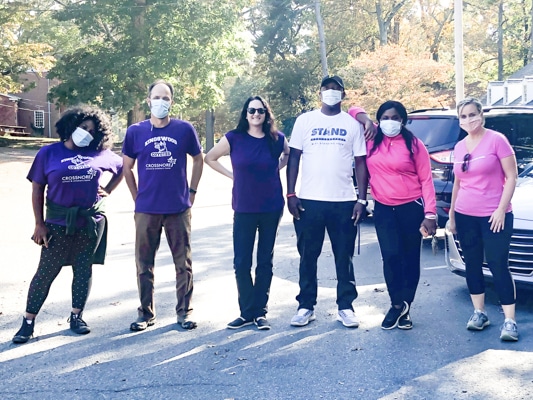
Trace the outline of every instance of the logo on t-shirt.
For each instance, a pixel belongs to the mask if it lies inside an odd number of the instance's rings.
[[[311,144],[344,144],[346,141],[347,130],[343,128],[314,128],[311,132]]]
[[[86,169],[90,168],[89,161],[90,161],[94,158],[78,155],[74,157],[66,158],[61,160],[62,164],[64,162],[69,162],[69,161],[73,164],[68,166],[68,169],[73,170],[77,170]]]
[[[93,160],[93,157],[82,156],[77,154],[75,157],[66,158],[61,160],[61,163],[70,162],[71,164],[67,166],[68,169],[73,171],[88,170],[84,171],[83,175],[68,175],[62,177],[62,183],[83,182],[87,182],[92,180],[97,175],[97,171],[92,168],[89,164],[89,161]]]
[[[156,162],[146,164],[146,170],[170,169],[176,164],[176,159],[172,157],[172,153],[167,149],[167,142],[177,145],[176,139],[170,137],[164,136],[159,136],[150,139],[145,142],[145,146],[153,145],[156,151],[152,151],[149,155],[153,158],[157,158]],[[168,157],[166,162],[160,162],[162,157]]]

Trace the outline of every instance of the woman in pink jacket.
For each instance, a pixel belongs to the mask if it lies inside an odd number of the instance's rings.
[[[407,120],[407,111],[401,103],[396,101],[387,101],[380,106],[377,112],[378,127],[376,137],[367,143],[367,165],[370,177],[369,181],[372,195],[375,201],[374,221],[383,261],[384,275],[391,302],[391,306],[382,323],[381,327],[388,330],[397,327],[401,329],[411,329],[410,306],[414,299],[420,276],[420,259],[421,237],[436,234],[436,203],[429,156],[424,144],[405,127]]]

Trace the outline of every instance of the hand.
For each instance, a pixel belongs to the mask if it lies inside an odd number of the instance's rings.
[[[453,234],[457,234],[456,226],[454,217],[450,215],[447,223],[447,227]]]
[[[49,240],[49,231],[45,224],[43,223],[41,224],[36,224],[32,238],[33,241],[38,245],[48,248]]]
[[[102,186],[99,186],[97,194],[101,197],[105,197],[109,196],[110,192],[109,194]]]
[[[190,200],[191,204],[191,206],[194,204],[195,198],[196,193],[194,193],[190,192],[189,195]]]
[[[364,127],[365,128],[364,132],[364,136],[366,141],[373,140],[376,135],[377,131],[375,124],[370,120],[369,120],[365,122]]]
[[[437,226],[437,224],[436,219],[429,219],[425,218],[422,222],[420,226],[420,231],[424,237],[432,236],[436,234]]]
[[[354,225],[356,225],[362,221],[366,215],[366,207],[362,204],[358,202],[356,202],[353,209],[353,213],[351,218],[354,220]]]
[[[287,203],[289,211],[297,221],[298,220],[300,219],[300,211],[306,211],[303,207],[299,198],[295,196],[292,196],[287,198]]]
[[[489,219],[490,226],[490,230],[495,233],[497,233],[503,230],[504,229],[505,221],[505,210],[501,211],[503,210],[496,209],[492,214],[490,218]]]

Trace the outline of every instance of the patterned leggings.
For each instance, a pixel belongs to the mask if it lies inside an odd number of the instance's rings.
[[[98,238],[89,236],[84,228],[78,229],[74,235],[66,236],[64,226],[47,223],[51,238],[48,248],[42,247],[41,255],[38,268],[30,284],[27,301],[26,312],[32,314],[38,314],[48,295],[52,284],[64,265],[72,265],[73,270],[72,293],[72,308],[83,310],[89,293],[92,275],[92,264],[94,252],[98,244]],[[99,221],[99,228],[103,228],[103,221]]]

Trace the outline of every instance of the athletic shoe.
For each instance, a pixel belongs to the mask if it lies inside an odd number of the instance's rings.
[[[398,308],[391,306],[384,319],[381,324],[381,328],[385,330],[389,330],[397,327],[399,322],[400,318],[405,315],[409,312],[409,307],[408,303],[404,301],[402,308]]]
[[[77,314],[71,312],[70,319],[69,317],[68,322],[70,322],[70,330],[78,334],[86,334],[90,333],[90,329],[86,322],[82,319],[82,314],[81,312]]]
[[[241,317],[238,317],[238,318],[227,324],[227,328],[230,329],[237,329],[253,324],[253,321],[251,320],[247,320]]]
[[[486,313],[480,310],[476,309],[470,318],[467,324],[467,329],[470,330],[483,330],[485,327],[490,325],[490,322]]]
[[[502,325],[500,339],[503,341],[517,341],[519,336],[518,334],[517,325],[515,321],[509,318],[506,318],[504,324]]]
[[[28,342],[29,340],[33,335],[34,330],[35,320],[34,320],[30,323],[29,324],[27,320],[24,316],[23,319],[21,327],[17,333],[15,335],[12,340],[13,342],[19,344]]]
[[[141,317],[138,317],[134,322],[130,324],[130,330],[133,331],[142,331],[146,329],[148,328],[146,327],[153,326],[155,323],[155,317],[151,318],[147,320]]]
[[[349,309],[338,310],[337,321],[342,322],[342,324],[346,327],[352,328],[356,328],[359,326],[359,322],[356,317],[353,310]]]
[[[399,329],[406,330],[412,329],[413,325],[412,321],[410,317],[410,313],[408,311],[405,315],[401,316],[398,322],[398,326],[397,326]]]
[[[183,329],[188,330],[192,330],[198,327],[196,322],[192,320],[190,315],[185,315],[183,316],[178,316],[177,321],[178,325],[180,325]]]
[[[290,325],[299,327],[307,325],[308,323],[312,321],[316,318],[313,310],[302,308],[300,308],[297,313],[297,314],[292,317]]]
[[[265,317],[263,316],[264,317],[259,317],[254,320],[255,324],[259,330],[270,330],[271,328],[269,323]]]

